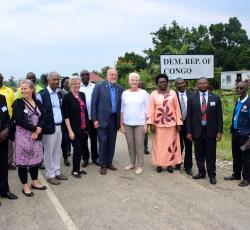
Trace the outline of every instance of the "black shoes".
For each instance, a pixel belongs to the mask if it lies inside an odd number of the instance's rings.
[[[198,173],[198,174],[191,177],[194,179],[202,179],[206,177],[206,174],[202,173]],[[210,184],[214,185],[218,182],[217,181],[215,177],[210,177]]]
[[[64,159],[64,165],[68,167],[69,165],[70,167],[70,161],[69,163],[68,159]]]
[[[233,175],[229,176],[224,177],[224,180],[241,180],[241,177],[236,177]]]
[[[82,177],[80,173],[81,172],[75,172],[71,171],[73,172],[71,173],[73,177],[77,178],[78,179]]]
[[[167,166],[167,170],[169,173],[173,173],[174,171],[173,167],[171,166]],[[161,166],[157,166],[156,168],[156,172],[161,173],[163,169],[163,167]]]
[[[29,197],[33,197],[34,195],[34,193],[33,192],[29,192],[29,193],[24,192],[24,190],[22,190],[22,192],[25,196]]]
[[[48,188],[44,185],[40,187],[38,187],[31,185],[32,190],[33,189],[40,190],[46,190]]]
[[[206,177],[206,175],[202,173],[198,173],[198,174],[193,176],[192,178],[195,179],[201,179]]]
[[[148,149],[145,149],[144,152],[144,154],[149,155],[150,153]]]
[[[173,173],[174,171],[172,166],[168,166],[167,169],[167,170],[169,173]]]
[[[18,199],[18,197],[14,194],[9,191],[2,195],[2,198],[6,198],[11,200]]]
[[[78,174],[85,175],[88,173],[86,171],[82,170],[78,172],[80,173]]]
[[[240,182],[239,185],[240,187],[244,187],[249,185],[250,183],[249,181],[245,180],[244,180]]]
[[[100,170],[100,174],[102,175],[106,175],[107,173],[107,168],[105,167],[101,167]]]
[[[214,185],[218,182],[217,181],[215,177],[211,177],[210,180],[210,184]]]
[[[187,169],[189,170],[185,170],[187,175],[192,176],[193,176],[193,173],[191,169]]]
[[[160,173],[162,172],[162,167],[161,166],[157,166],[156,169],[157,172]]]
[[[181,166],[181,164],[177,164],[174,168],[176,170],[180,170]]]
[[[89,161],[88,160],[84,161],[86,160],[83,160],[82,167],[87,167],[89,163]]]
[[[86,171],[82,170],[77,172],[72,171],[71,173],[73,177],[77,178],[81,178],[83,174],[84,175],[88,174],[87,173]]]

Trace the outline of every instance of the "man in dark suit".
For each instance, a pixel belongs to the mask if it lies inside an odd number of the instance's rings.
[[[238,82],[236,87],[236,91],[239,97],[235,106],[233,115],[231,131],[232,135],[232,144],[233,166],[233,174],[230,176],[224,177],[225,180],[241,180],[241,173],[242,175],[243,179],[239,184],[240,187],[248,186],[250,183],[250,99],[247,93],[248,86],[246,82]]]
[[[222,136],[223,130],[223,121],[221,101],[218,96],[208,91],[209,84],[207,78],[200,78],[197,83],[198,91],[190,98],[188,102],[188,106],[186,122],[186,127],[187,137],[190,141],[194,140],[195,156],[199,172],[199,173],[191,178],[198,179],[205,178],[206,175],[205,162],[206,161],[207,172],[210,179],[210,183],[214,185],[217,183],[216,178],[216,141],[220,141]]]
[[[101,168],[99,173],[102,175],[106,175],[107,171],[107,168],[111,170],[117,170],[112,163],[113,158],[115,149],[116,138],[117,132],[120,126],[121,95],[123,91],[123,88],[117,84],[116,84],[118,76],[116,69],[112,68],[107,71],[107,80],[101,83],[97,84],[94,89],[92,94],[91,109],[91,119],[94,123],[94,127],[97,129],[99,145],[99,163]]]
[[[8,136],[9,132],[10,124],[7,106],[7,105],[5,97],[6,96],[0,95],[0,197],[2,197],[10,199],[17,199],[17,196],[11,193],[9,189],[8,180]],[[1,202],[0,200],[0,204],[1,206]]]
[[[176,84],[176,92],[181,111],[182,115],[183,122],[183,126],[181,126],[181,129],[179,133],[180,134],[181,152],[182,153],[185,145],[184,167],[186,172],[186,173],[191,176],[193,175],[192,170],[192,141],[188,140],[186,134],[186,123],[187,107],[187,103],[192,94],[191,93],[191,92],[185,90],[185,81],[181,78],[177,78],[175,82]],[[175,169],[180,170],[180,168],[181,164],[177,164],[179,165],[176,165]]]

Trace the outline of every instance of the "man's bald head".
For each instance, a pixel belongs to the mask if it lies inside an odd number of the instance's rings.
[[[238,96],[242,99],[247,95],[248,85],[248,83],[244,81],[241,81],[237,83],[236,86],[236,92]]]

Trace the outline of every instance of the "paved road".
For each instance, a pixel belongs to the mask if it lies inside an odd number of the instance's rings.
[[[229,173],[229,165],[218,167],[218,184],[214,186],[210,185],[208,180],[194,181],[183,172],[175,171],[172,175],[165,171],[160,174],[156,173],[149,161],[149,156],[145,156],[145,172],[141,175],[136,175],[132,172],[126,172],[122,169],[129,161],[125,137],[119,133],[114,164],[120,169],[116,172],[109,171],[106,176],[101,176],[96,165],[87,166],[88,175],[79,180],[69,175],[71,169],[63,166],[62,172],[69,176],[69,180],[58,186],[49,186],[47,191],[35,191],[34,198],[27,198],[21,192],[21,186],[16,171],[10,171],[10,180],[11,190],[20,197],[16,202],[3,199],[0,209],[0,230],[25,229],[50,230],[85,229],[90,230],[99,229],[103,230],[150,229],[195,229],[199,230],[208,229],[250,229],[250,187],[244,188],[237,186],[237,182],[226,182],[222,179],[225,174]],[[40,172],[40,179],[44,181],[44,172]]]

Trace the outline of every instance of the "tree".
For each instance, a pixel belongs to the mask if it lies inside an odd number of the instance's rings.
[[[147,68],[148,65],[146,61],[146,57],[145,59],[144,57],[133,52],[128,53],[127,51],[123,57],[118,57],[118,61],[121,62],[125,62],[130,63],[134,66],[134,70],[139,71]]]
[[[212,44],[215,48],[215,67],[221,67],[225,70],[237,70],[249,67],[249,62],[250,58],[249,54],[250,42],[247,35],[246,30],[242,29],[242,25],[236,17],[232,17],[234,18],[229,18],[229,22],[224,24],[220,23],[216,24],[212,24],[209,28],[211,39]]]
[[[131,62],[127,62],[118,60],[116,64],[116,71],[117,69],[119,80],[120,78],[124,78],[130,73],[136,71],[135,68],[135,67]]]
[[[135,71],[150,76],[150,80],[146,79],[152,86],[153,77],[160,72],[160,55],[165,54],[214,54],[215,78],[210,80],[209,79],[211,85],[215,89],[219,88],[220,84],[220,71],[250,69],[250,42],[246,32],[242,27],[242,25],[236,17],[232,17],[225,23],[212,24],[208,27],[204,25],[200,25],[197,27],[192,27],[191,29],[180,26],[175,20],[168,26],[165,24],[156,31],[151,33],[152,37],[153,48],[150,48],[143,51],[146,55],[145,58],[133,52],[126,52],[124,56],[118,58],[116,65],[119,76],[119,82],[125,86],[127,86],[127,77],[130,72]],[[190,87],[192,87],[195,81],[190,81]]]
[[[108,69],[110,69],[110,66],[106,66],[102,68],[101,71],[102,72],[98,72],[98,75],[103,78],[104,78],[105,80]]]
[[[154,49],[143,50],[145,51],[143,52],[147,55],[147,59],[149,63],[150,64],[154,63],[155,64],[159,64],[160,60],[160,55],[168,53],[169,54],[178,54],[182,52],[186,46],[185,33],[189,32],[188,28],[184,28],[179,26],[176,21],[173,21],[169,27],[165,25],[157,31],[150,34],[153,35],[152,41],[154,46]]]
[[[17,87],[17,83],[14,78],[14,76],[11,76],[8,81],[4,81],[4,85],[13,89],[15,89]]]
[[[214,48],[211,42],[208,28],[207,27],[203,25],[198,25],[200,26],[196,29],[195,27],[192,27],[190,31],[186,31],[185,35],[185,39],[186,43],[185,43],[188,48],[188,49],[186,53],[189,53],[190,46],[192,45],[194,50],[194,53],[199,54],[213,54],[214,52]]]
[[[40,77],[40,81],[42,85],[42,86],[46,86],[47,84],[47,78],[48,74],[47,73],[43,73]]]

